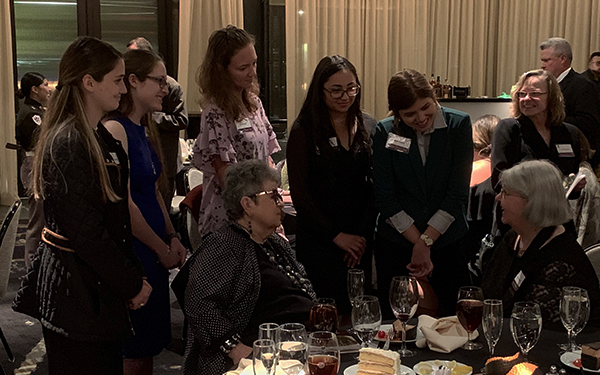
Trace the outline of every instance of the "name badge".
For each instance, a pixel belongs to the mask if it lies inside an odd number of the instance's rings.
[[[336,148],[338,146],[338,142],[337,137],[331,137],[330,139],[329,137],[329,142],[331,146],[331,147]]]
[[[109,152],[110,155],[113,161],[116,165],[120,165],[120,162],[116,152]]]
[[[526,277],[521,270],[515,277],[512,282],[512,288],[516,291],[518,290],[521,285],[524,281]]]
[[[404,153],[408,153],[410,148],[411,142],[410,138],[403,137],[393,133],[389,133],[388,136],[385,147],[391,150]]]
[[[560,157],[574,157],[575,155],[573,150],[571,144],[556,144],[556,148]]]
[[[241,130],[249,129],[251,128],[251,124],[249,120],[246,118],[245,118],[240,121],[236,121],[235,124],[238,131]]]

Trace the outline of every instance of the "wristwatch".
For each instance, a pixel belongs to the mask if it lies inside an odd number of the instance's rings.
[[[429,247],[433,245],[434,241],[434,240],[430,238],[430,237],[425,234],[421,234],[420,239],[423,240],[426,245],[427,246]]]

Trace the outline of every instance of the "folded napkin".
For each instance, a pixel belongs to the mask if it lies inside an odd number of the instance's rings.
[[[254,371],[252,363],[252,359],[242,359],[239,364],[237,369],[230,371],[226,372],[225,375],[254,375]],[[299,361],[295,360],[283,360],[278,362],[278,365],[276,369],[276,375],[286,375],[283,369],[288,369],[288,368],[297,366],[304,367]],[[256,374],[267,374],[262,364],[258,364],[259,372]]]
[[[468,336],[467,332],[462,326],[456,316],[446,317],[439,319],[439,320],[427,315],[420,315],[418,321],[418,326],[423,334],[424,338],[417,340],[416,344],[419,348],[423,348],[426,344],[433,351],[444,353],[449,353],[465,344],[468,340]],[[473,339],[478,338],[478,332],[476,331],[471,334]]]

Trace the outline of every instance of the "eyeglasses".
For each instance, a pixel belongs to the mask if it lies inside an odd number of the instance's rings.
[[[501,188],[500,193],[500,195],[502,199],[506,197],[507,196],[512,196],[524,199],[528,199],[526,197],[521,194],[516,193],[514,194],[508,192],[503,188]]]
[[[263,195],[271,195],[271,199],[276,203],[274,204],[278,204],[283,202],[283,197],[280,193],[278,188],[276,188],[270,191],[262,191],[258,193],[251,195],[251,197],[257,197]]]
[[[546,92],[528,92],[518,91],[516,95],[518,97],[516,98],[522,99],[526,98],[528,96],[532,99],[538,99],[543,95],[548,93]]]
[[[345,90],[339,89],[329,90],[325,88],[323,89],[329,93],[332,99],[341,99],[345,93],[349,96],[347,97],[353,97],[357,96],[360,91],[360,86],[356,85],[358,86],[353,86]]]
[[[150,79],[155,82],[158,83],[159,87],[162,89],[167,86],[167,81],[164,77],[160,77],[146,76],[146,78]]]

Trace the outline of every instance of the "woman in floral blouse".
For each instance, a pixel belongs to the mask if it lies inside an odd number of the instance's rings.
[[[203,197],[200,209],[199,232],[203,236],[215,231],[228,221],[221,196],[224,184],[225,171],[228,166],[242,160],[255,159],[267,161],[272,165],[271,155],[280,150],[275,134],[267,118],[258,95],[259,89],[256,77],[256,65],[257,57],[254,46],[254,38],[242,29],[230,25],[225,28],[216,31],[211,35],[205,58],[197,73],[197,79],[203,99],[203,108],[200,133],[195,143],[193,164],[204,173]]]

